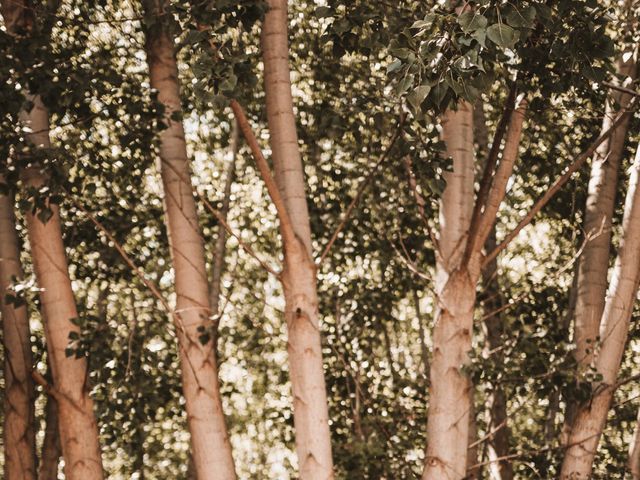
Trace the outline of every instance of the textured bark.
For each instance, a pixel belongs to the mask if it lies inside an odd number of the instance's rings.
[[[640,480],[640,410],[639,410],[632,440],[629,448],[628,469],[631,474],[632,480]]]
[[[594,385],[591,400],[578,408],[569,439],[561,471],[561,479],[585,479],[590,477],[593,461],[615,389],[615,384],[627,337],[630,319],[640,280],[640,189],[638,183],[640,172],[640,148],[633,164],[625,206],[623,225],[623,236],[617,257],[608,291],[600,327],[601,346],[594,360],[596,371],[602,376],[602,380]]]
[[[23,280],[23,275],[20,259],[20,253],[14,215],[14,203],[12,194],[4,195],[0,194],[0,297],[3,331],[4,353],[4,378],[5,382],[4,399],[4,479],[9,480],[28,480],[36,478],[35,431],[34,403],[35,393],[33,381],[31,377],[32,359],[28,313],[25,305],[16,306],[5,299],[13,282]],[[4,183],[3,175],[0,175],[0,184]]]
[[[591,365],[601,319],[604,308],[611,238],[611,223],[614,210],[619,168],[624,151],[625,142],[630,119],[628,116],[609,139],[601,144],[593,157],[585,211],[584,228],[586,243],[579,259],[575,316],[575,339],[576,347],[575,354],[580,370],[584,371]],[[636,66],[635,59],[632,55],[625,63],[621,58],[616,72],[620,75],[634,79],[636,75]],[[619,112],[618,107],[608,100],[602,126],[602,133],[609,129],[613,120]],[[629,103],[630,96],[613,90],[611,98],[623,108]]]
[[[58,409],[56,401],[53,397],[48,397],[45,409],[45,434],[42,447],[40,462],[38,470],[38,480],[57,480],[59,464],[61,453],[60,439],[58,429]]]
[[[91,399],[86,383],[88,371],[86,358],[67,357],[65,353],[70,333],[74,332],[79,335],[79,328],[72,322],[78,315],[68,270],[66,255],[62,239],[61,224],[58,205],[50,204],[51,218],[44,224],[32,211],[27,214],[28,233],[37,283],[41,290],[40,296],[51,369],[55,387],[52,391],[58,401],[60,439],[65,463],[65,477],[70,480],[95,480],[103,478],[98,432]],[[33,148],[49,148],[48,127],[48,112],[38,97],[31,97],[34,106],[29,113],[24,112],[22,121],[33,133],[28,138]],[[37,190],[46,185],[47,179],[36,164],[22,173],[25,187]]]
[[[312,259],[310,222],[306,200],[304,174],[298,143],[292,98],[288,57],[288,39],[287,0],[270,0],[262,31],[262,38],[267,114],[276,180],[294,235],[283,235],[284,247],[284,269],[281,277],[285,299],[285,313],[288,330],[288,349],[294,408],[294,420],[300,475],[301,480],[334,478],[326,390],[323,367],[317,293],[316,267]]]
[[[148,15],[155,17],[156,22],[147,32],[146,48],[148,60],[151,86],[158,90],[158,100],[165,108],[165,122],[168,127],[160,132],[160,167],[164,193],[164,207],[175,279],[176,305],[174,315],[177,330],[181,363],[182,383],[191,438],[193,461],[199,480],[226,480],[235,478],[235,469],[223,412],[213,342],[211,338],[203,344],[201,340],[203,333],[211,327],[211,314],[209,288],[205,260],[205,254],[191,182],[191,175],[182,122],[171,118],[173,114],[181,110],[178,73],[173,40],[168,32],[163,15],[166,5],[164,0],[145,0],[144,5]]]
[[[446,152],[453,160],[453,170],[446,173],[446,187],[442,197],[440,212],[440,258],[437,264],[436,279],[436,291],[438,307],[433,334],[433,353],[431,363],[427,437],[428,441],[423,479],[461,479],[466,476],[468,446],[470,401],[470,382],[460,369],[467,363],[471,343],[476,278],[472,278],[467,270],[457,269],[465,244],[465,238],[468,230],[473,208],[474,190],[473,116],[471,104],[461,102],[456,111],[450,110],[445,113],[442,122],[442,137],[446,146]]]

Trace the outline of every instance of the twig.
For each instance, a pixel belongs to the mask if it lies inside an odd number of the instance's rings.
[[[402,130],[403,121],[401,120],[387,147],[383,153],[368,174],[361,183],[355,196],[350,203],[342,216],[342,220],[334,232],[323,250],[319,260],[317,262],[317,266],[321,265],[326,258],[330,250],[337,238],[348,222],[353,211],[371,180],[381,164],[385,161],[401,134]]]

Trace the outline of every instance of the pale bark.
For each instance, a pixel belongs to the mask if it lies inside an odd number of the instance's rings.
[[[628,465],[628,469],[631,474],[632,480],[640,480],[640,411],[639,409],[634,431],[634,435],[630,444],[629,452]]]
[[[423,479],[462,479],[466,474],[467,463],[471,385],[460,369],[467,363],[471,342],[476,279],[471,278],[468,271],[457,269],[464,246],[473,210],[474,190],[473,116],[471,105],[462,101],[455,110],[449,110],[444,114],[442,122],[442,137],[446,146],[446,154],[453,159],[453,171],[445,173],[446,185],[440,208],[440,236],[439,241],[441,257],[437,263],[436,278],[436,291],[438,307],[433,334],[433,353],[431,363],[427,439],[428,440]]]
[[[97,480],[103,477],[97,426],[93,410],[93,401],[89,395],[86,383],[88,372],[86,358],[67,357],[65,352],[72,332],[79,335],[79,328],[71,321],[78,317],[62,238],[61,223],[58,206],[50,203],[51,216],[45,224],[31,210],[27,215],[28,234],[36,279],[41,290],[40,296],[46,336],[54,385],[50,392],[58,402],[60,438],[65,465],[65,477],[70,480]],[[33,149],[49,147],[48,128],[48,112],[39,97],[31,97],[34,106],[30,112],[23,112],[23,123],[33,133],[27,136]],[[32,165],[23,174],[24,185],[30,189],[39,190],[47,184],[47,178],[37,165]]]
[[[191,438],[193,461],[199,480],[235,479],[235,469],[223,412],[213,342],[211,338],[202,343],[201,338],[211,327],[211,310],[204,248],[191,181],[191,175],[182,122],[170,117],[181,110],[178,73],[173,40],[166,29],[166,19],[162,18],[167,4],[162,0],[145,0],[144,4],[148,15],[155,17],[156,22],[147,32],[146,46],[151,86],[158,91],[158,99],[165,109],[164,121],[167,127],[160,132],[160,165],[164,194],[164,206],[175,279],[176,304],[174,313],[179,345],[183,389]]]
[[[638,183],[640,172],[640,148],[633,165],[627,193],[623,223],[623,236],[614,267],[600,326],[600,348],[594,360],[596,371],[602,376],[602,380],[594,384],[591,400],[578,408],[569,439],[561,471],[561,479],[576,479],[589,478],[595,453],[602,433],[615,388],[616,379],[624,351],[630,319],[640,280],[640,189]]]
[[[40,463],[38,470],[38,480],[57,480],[59,464],[61,453],[60,439],[58,429],[58,416],[56,399],[50,396],[47,400],[45,411],[45,434],[41,451]]]
[[[461,102],[456,111],[449,111],[444,116],[442,130],[447,152],[453,159],[453,172],[447,173],[447,185],[443,194],[440,212],[440,253],[436,267],[436,291],[438,308],[433,334],[433,354],[431,369],[427,437],[428,441],[423,480],[462,479],[466,474],[470,403],[470,382],[461,370],[467,362],[471,343],[477,283],[480,277],[482,258],[481,250],[506,192],[507,183],[516,160],[526,105],[524,101],[511,118],[502,160],[495,170],[491,187],[487,192],[484,210],[477,220],[477,225],[470,226],[474,204],[473,112],[469,104]],[[470,229],[476,232],[473,239],[467,238]]]
[[[328,407],[323,368],[316,279],[316,267],[312,259],[310,223],[306,199],[304,173],[298,143],[293,105],[288,58],[288,25],[286,0],[269,0],[262,33],[262,42],[267,113],[276,182],[286,210],[287,221],[279,214],[284,245],[284,267],[281,277],[285,299],[285,315],[288,328],[289,363],[294,407],[294,421],[296,436],[296,445],[301,480],[334,478],[328,414]],[[283,220],[290,223],[293,234],[286,233],[287,225],[283,225]]]
[[[600,322],[604,308],[611,238],[611,225],[615,204],[619,165],[622,159],[630,117],[626,117],[610,138],[599,146],[592,160],[591,173],[585,210],[584,227],[586,242],[579,259],[575,316],[575,355],[580,371],[585,371],[592,364]],[[620,111],[614,102],[625,108],[631,96],[612,90],[612,99],[607,102],[602,128],[602,133],[610,128],[613,120]],[[636,63],[633,54],[626,62],[620,59],[616,73],[633,80],[636,74]]]
[[[25,304],[17,305],[6,300],[6,296],[10,293],[9,287],[15,282],[23,279],[18,240],[15,223],[13,194],[0,195],[0,310],[3,328],[4,358],[4,451],[5,455],[4,468],[4,479],[9,480],[28,480],[36,478],[35,429],[34,401],[35,397],[34,383],[31,377],[32,359],[28,313]],[[0,185],[6,181],[0,174]]]

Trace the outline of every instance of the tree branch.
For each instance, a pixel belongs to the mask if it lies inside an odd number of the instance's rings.
[[[615,119],[608,130],[603,133],[590,145],[588,149],[578,156],[569,166],[566,170],[537,201],[526,215],[519,223],[492,252],[488,253],[483,262],[483,266],[489,262],[508,246],[511,241],[519,234],[521,230],[531,222],[535,216],[549,201],[568,181],[575,172],[581,168],[588,158],[590,158],[599,146],[611,136],[614,132],[631,113],[632,109],[636,106],[638,97],[634,97],[629,103],[626,109],[621,112]]]
[[[355,196],[350,203],[342,216],[342,220],[332,235],[324,249],[317,263],[317,267],[321,265],[327,256],[331,248],[335,242],[339,234],[344,228],[348,222],[353,211],[380,165],[385,161],[401,134],[403,122],[401,121],[398,126],[387,147],[368,174],[361,183]]]
[[[269,194],[275,206],[280,223],[280,230],[285,245],[296,243],[297,239],[290,217],[283,199],[276,183],[272,175],[268,164],[261,150],[260,146],[241,106],[235,99],[231,99],[230,104],[240,128],[252,153],[257,166]]]
[[[482,212],[486,205],[487,199],[491,189],[492,179],[494,175],[502,141],[514,110],[517,91],[515,80],[510,89],[501,118],[496,129],[491,147],[486,160],[480,185],[470,223],[468,239],[462,261],[463,266],[467,264],[473,252],[472,250],[479,226],[480,219]]]

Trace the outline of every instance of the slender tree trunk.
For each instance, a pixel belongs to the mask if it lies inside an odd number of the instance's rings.
[[[211,312],[214,319],[213,333],[214,339],[214,352],[217,344],[219,322],[221,313],[220,310],[220,300],[222,277],[224,272],[227,232],[223,225],[220,225],[214,251],[214,261],[211,274],[211,291],[210,298]],[[234,120],[231,135],[231,143],[230,148],[231,154],[231,158],[227,167],[225,181],[223,198],[220,213],[226,222],[230,205],[231,190],[235,177],[235,168],[236,160],[239,148],[239,128],[236,120]]]
[[[577,410],[561,470],[561,479],[576,479],[589,478],[593,461],[606,419],[615,388],[616,379],[625,347],[630,319],[640,280],[640,189],[638,183],[640,172],[640,148],[633,164],[625,206],[623,225],[623,237],[614,268],[600,327],[601,346],[594,362],[597,371],[603,379],[595,384],[590,401],[580,406]]]
[[[65,476],[70,480],[87,480],[102,479],[103,475],[97,426],[93,410],[93,402],[88,392],[86,381],[88,377],[87,362],[84,357],[67,356],[65,352],[71,333],[80,334],[79,327],[72,322],[78,315],[68,270],[66,255],[62,239],[61,224],[58,205],[48,204],[52,216],[44,224],[38,217],[38,212],[27,212],[28,233],[36,278],[41,291],[40,296],[45,326],[45,331],[54,385],[52,392],[58,402],[60,439],[65,463]],[[34,132],[27,137],[33,148],[49,148],[48,127],[48,112],[39,97],[32,97],[33,108],[22,116],[24,124]],[[25,187],[37,191],[47,184],[47,176],[34,164],[23,173]]]
[[[465,238],[469,228],[473,208],[474,190],[473,116],[471,105],[461,101],[456,111],[450,110],[446,112],[442,121],[442,136],[446,146],[446,152],[453,160],[453,171],[446,173],[446,187],[442,198],[440,210],[440,256],[436,270],[436,291],[438,308],[433,333],[433,352],[431,364],[427,437],[428,442],[423,479],[460,479],[466,476],[471,386],[468,377],[460,370],[468,361],[467,355],[471,347],[476,278],[471,278],[468,271],[457,269],[465,244]]]
[[[628,469],[631,474],[632,480],[640,480],[640,409],[639,409],[635,428],[633,437],[630,446],[629,450]]]
[[[630,117],[627,117],[608,139],[596,150],[592,163],[584,220],[585,245],[578,261],[576,287],[576,301],[574,313],[574,338],[576,346],[575,355],[579,372],[584,373],[592,366],[602,314],[604,309],[609,267],[612,219],[614,211],[619,169],[623,154]],[[607,101],[605,114],[602,125],[602,132],[608,130],[620,110],[615,104],[624,109],[629,102],[630,96],[613,90],[611,100]],[[632,80],[636,77],[636,59],[634,54],[623,61],[624,55],[618,62],[617,73]],[[576,410],[579,406],[574,403],[569,403],[566,408],[563,430],[563,440],[568,439]]]
[[[6,298],[9,293],[9,288],[14,281],[21,281],[23,277],[14,213],[13,194],[0,195],[0,298],[2,318],[4,347],[4,378],[5,382],[4,401],[4,449],[5,453],[4,476],[5,480],[28,480],[36,478],[35,431],[35,420],[34,405],[35,393],[33,381],[31,377],[32,359],[28,313],[25,304],[11,303]],[[4,178],[0,174],[0,185],[4,183]]]
[[[597,150],[592,161],[591,175],[588,187],[588,194],[585,212],[584,229],[586,237],[586,243],[579,260],[577,294],[575,316],[575,329],[576,357],[580,370],[585,371],[592,363],[602,313],[604,309],[611,238],[611,225],[615,202],[615,197],[618,181],[618,170],[622,159],[630,117],[627,117],[607,141],[603,142]],[[612,100],[607,102],[605,116],[603,120],[602,132],[609,129],[613,120],[620,111],[613,104],[618,103],[623,109],[628,103],[631,96],[613,91]],[[635,58],[633,56],[626,61],[619,60],[617,74],[634,79],[636,71]]]
[[[48,204],[51,214],[46,224],[37,217],[40,212],[27,212],[27,228],[36,279],[41,291],[40,295],[45,333],[55,387],[49,391],[59,401],[59,430],[62,450],[65,461],[65,475],[68,480],[101,480],[103,476],[97,427],[93,410],[93,401],[89,395],[86,383],[87,375],[87,363],[85,358],[67,357],[65,353],[70,333],[79,334],[79,328],[71,322],[78,316],[68,271],[66,255],[62,239],[61,225],[58,205]],[[33,150],[50,148],[48,111],[38,96],[28,96],[33,106],[31,110],[21,112],[21,123],[31,133],[26,135],[28,142]],[[34,10],[24,1],[2,0],[2,11],[8,31],[14,34],[29,35],[34,25]],[[48,179],[37,164],[33,163],[23,173],[23,181],[28,190],[38,191],[46,185]]]
[[[49,395],[45,409],[45,434],[42,447],[39,467],[38,472],[38,480],[57,480],[59,464],[61,453],[60,439],[58,431],[58,419],[57,404],[54,398]]]
[[[310,224],[305,191],[305,181],[298,143],[293,106],[288,59],[288,25],[286,0],[268,0],[269,9],[265,17],[262,37],[267,113],[276,182],[284,203],[294,234],[293,238],[284,238],[284,269],[281,277],[285,299],[285,315],[288,328],[288,340],[289,360],[294,407],[294,422],[296,434],[296,447],[301,480],[329,479],[334,478],[326,390],[323,367],[317,293],[316,267],[312,257]]]
[[[509,454],[509,441],[510,433],[506,424],[507,420],[507,407],[506,396],[502,387],[499,383],[494,385],[489,385],[490,393],[487,404],[487,433],[494,431],[496,432],[487,439],[488,459],[494,461],[488,466],[493,479],[510,480],[514,477],[510,460],[495,461]],[[493,258],[485,267],[482,272],[483,293],[484,335],[485,333],[484,351],[502,357],[499,348],[502,341],[501,337],[503,333],[503,320],[498,311],[503,306],[503,300],[498,282],[497,258]],[[478,101],[474,107],[474,136],[478,149],[478,153],[481,158],[487,158],[489,151],[489,139],[484,108],[482,101]],[[485,243],[485,251],[492,251],[496,246],[496,234],[494,222]],[[498,357],[497,364],[501,363]]]
[[[507,456],[510,452],[509,446],[510,442],[510,431],[507,425],[508,418],[507,411],[507,399],[502,384],[498,383],[490,386],[491,391],[488,401],[488,412],[487,432],[495,431],[488,441],[489,458],[492,462],[489,467],[492,474],[492,478],[500,480],[513,480],[513,470],[511,462],[507,459],[496,462],[496,459]],[[485,315],[484,323],[486,332],[486,349],[499,357],[496,361],[498,365],[502,356],[499,350],[503,343],[502,335],[504,330],[502,316],[497,312],[503,304],[500,288],[497,279],[497,261],[495,257],[485,268],[482,273],[485,299],[483,303]],[[492,251],[496,245],[495,224],[486,243],[486,251]]]
[[[155,23],[147,31],[146,49],[149,67],[151,87],[157,89],[159,102],[164,106],[166,128],[160,132],[160,159],[166,220],[175,276],[176,307],[174,317],[177,329],[181,364],[183,391],[191,437],[193,461],[199,480],[226,480],[235,478],[235,470],[222,407],[213,341],[204,334],[211,329],[211,308],[203,242],[191,182],[191,175],[182,122],[175,119],[174,114],[181,112],[178,73],[173,40],[169,32],[164,12],[167,5],[164,0],[145,0],[144,5],[148,15],[155,19]]]

